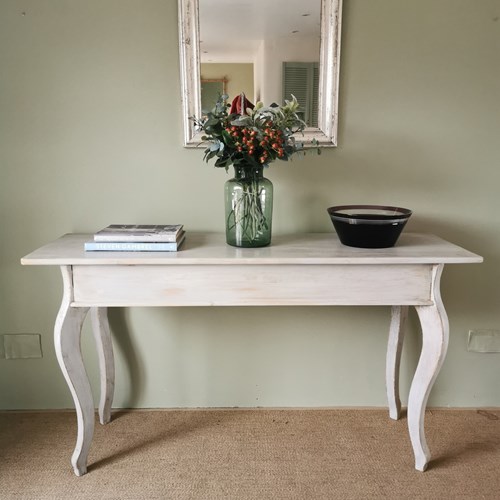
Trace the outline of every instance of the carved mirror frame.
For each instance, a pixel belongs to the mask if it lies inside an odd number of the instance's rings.
[[[321,39],[320,44],[319,101],[318,128],[310,127],[304,130],[304,135],[299,138],[307,146],[312,144],[313,139],[317,140],[320,146],[325,147],[337,146],[340,44],[342,0],[321,0]],[[189,117],[200,116],[201,109],[200,74],[199,0],[178,0],[180,67],[184,132],[184,147],[204,147],[200,134],[195,132],[193,122]]]

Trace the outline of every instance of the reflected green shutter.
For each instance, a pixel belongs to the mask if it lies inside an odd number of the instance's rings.
[[[284,99],[290,100],[292,93],[297,99],[301,108],[299,115],[309,126],[318,127],[318,101],[319,79],[319,67],[318,63],[283,62],[283,93]]]

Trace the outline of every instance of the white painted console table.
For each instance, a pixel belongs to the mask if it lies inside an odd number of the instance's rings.
[[[93,236],[78,234],[66,235],[20,259],[23,265],[53,265],[61,267],[64,286],[63,299],[55,324],[55,347],[59,363],[74,400],[78,425],[77,443],[71,460],[76,476],[87,472],[87,458],[94,431],[94,403],[80,348],[81,327],[89,308],[98,351],[101,376],[100,423],[110,422],[114,383],[114,365],[111,339],[107,317],[107,306],[242,306],[389,305],[392,311],[386,365],[386,382],[390,417],[398,420],[401,408],[399,396],[399,365],[408,306],[415,306],[421,323],[423,339],[421,355],[410,389],[407,412],[409,431],[418,470],[425,471],[430,458],[424,432],[424,414],[428,397],[446,355],[449,330],[447,316],[440,295],[440,277],[445,264],[482,262],[482,257],[432,235],[403,233],[396,247],[387,249],[358,249],[341,245],[335,234],[309,234],[275,237],[270,247],[255,249],[238,249],[226,245],[223,234],[189,233],[180,252],[172,253],[84,252],[84,243]]]

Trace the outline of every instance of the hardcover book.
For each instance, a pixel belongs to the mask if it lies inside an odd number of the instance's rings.
[[[177,251],[185,240],[185,234],[183,230],[180,239],[176,242],[137,242],[131,241],[127,242],[121,241],[122,242],[104,241],[89,241],[84,244],[85,251],[109,251],[140,252],[173,252]]]
[[[182,236],[183,230],[183,224],[175,224],[171,225],[110,225],[94,234],[94,241],[99,242],[176,242]]]

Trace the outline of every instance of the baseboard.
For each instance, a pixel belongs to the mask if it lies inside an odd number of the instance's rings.
[[[209,411],[354,411],[388,411],[387,407],[369,406],[320,406],[316,407],[182,407],[154,408],[113,408],[111,413],[126,412],[157,412],[180,411],[198,412]],[[8,409],[0,410],[0,414],[25,413],[75,413],[75,410],[70,408],[63,408],[59,409]],[[500,407],[493,407],[489,406],[481,407],[446,407],[432,406],[426,408],[426,411],[485,411],[500,412]],[[406,406],[401,409],[406,410]]]

